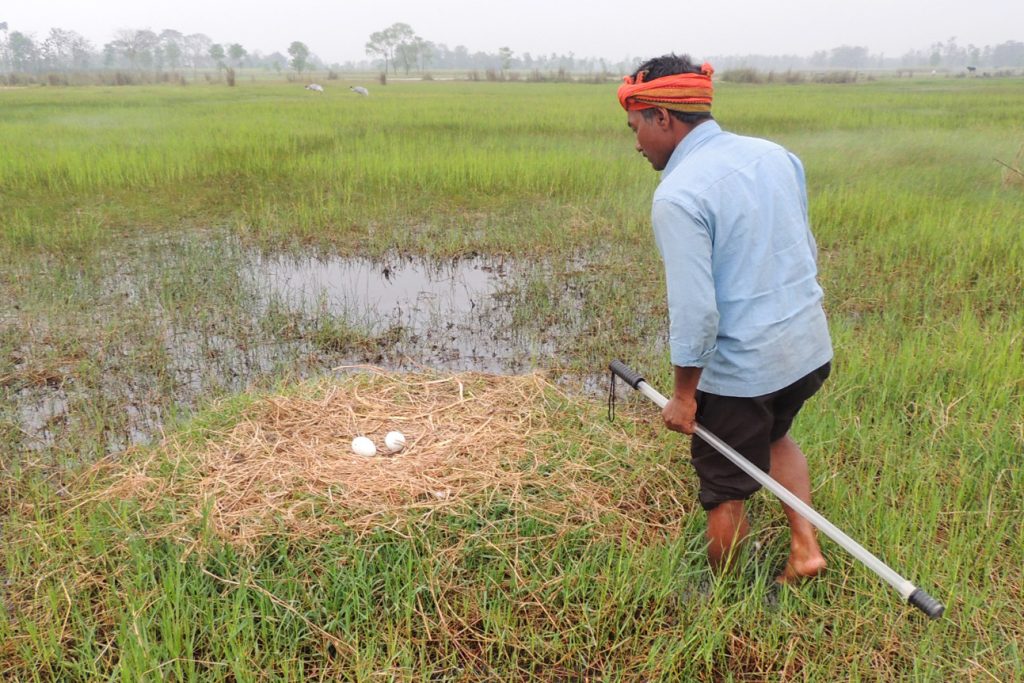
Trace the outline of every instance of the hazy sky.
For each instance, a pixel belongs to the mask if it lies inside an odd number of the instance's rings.
[[[3,0],[0,4],[0,20],[42,41],[52,26],[77,31],[99,47],[113,38],[116,29],[174,29],[187,33],[204,33],[219,43],[241,43],[248,51],[284,52],[292,41],[301,40],[326,63],[366,59],[364,47],[370,33],[399,21],[408,23],[423,39],[492,53],[506,44],[517,54],[575,53],[578,57],[602,57],[615,61],[628,57],[646,57],[672,51],[687,52],[697,59],[713,55],[770,54],[805,55],[845,44],[869,47],[869,51],[893,57],[955,36],[960,46],[996,44],[1009,40],[1024,40],[1024,0],[718,0],[710,3],[607,0],[512,0],[497,2],[477,0],[172,0]]]

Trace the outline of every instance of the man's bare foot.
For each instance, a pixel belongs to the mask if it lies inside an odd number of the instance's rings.
[[[823,556],[817,554],[817,556],[799,560],[794,560],[792,556],[788,559],[783,570],[775,579],[778,584],[790,584],[799,583],[807,579],[815,577],[823,571],[826,566],[826,562]]]

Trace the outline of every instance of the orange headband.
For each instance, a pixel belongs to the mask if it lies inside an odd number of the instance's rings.
[[[705,61],[701,68],[701,73],[686,73],[669,75],[647,82],[643,80],[647,72],[639,72],[636,77],[625,76],[623,84],[618,88],[618,98],[624,110],[631,111],[659,107],[682,112],[710,112],[713,93],[711,77],[714,71],[711,65]]]

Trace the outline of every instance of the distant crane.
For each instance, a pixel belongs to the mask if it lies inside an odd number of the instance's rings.
[[[365,97],[369,95],[369,91],[365,87],[359,86],[353,86],[349,88],[354,92],[360,95]]]
[[[324,92],[324,88],[321,85],[314,83],[305,86],[305,89],[318,92]]]

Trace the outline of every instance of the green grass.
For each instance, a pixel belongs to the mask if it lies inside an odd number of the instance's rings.
[[[9,93],[0,134],[11,150],[0,163],[0,178],[10,210],[20,223],[49,224],[83,213],[109,223],[171,223],[197,216],[204,220],[236,221],[241,229],[262,235],[319,240],[378,242],[407,234],[410,221],[420,224],[419,246],[458,252],[467,248],[465,240],[450,243],[451,220],[471,227],[482,212],[503,214],[527,199],[545,206],[520,206],[491,239],[507,251],[519,245],[508,232],[517,221],[548,231],[549,208],[568,210],[562,203],[585,205],[608,190],[641,192],[646,183],[628,165],[620,164],[625,128],[613,111],[596,105],[607,97],[606,89],[595,86],[573,88],[589,107],[559,101],[557,85],[520,87],[511,102],[500,84],[395,84],[366,99],[333,88],[320,97],[295,86],[254,86],[234,91],[204,88],[140,88],[121,91],[85,90],[62,102],[39,90]],[[576,142],[592,148],[586,158],[577,154]],[[41,191],[49,201],[36,201]]]
[[[441,260],[468,254],[519,256],[523,267],[504,290],[511,335],[528,348],[554,348],[533,361],[559,376],[597,374],[614,355],[625,358],[665,392],[669,381],[661,270],[649,232],[649,199],[658,178],[636,152],[610,86],[512,83],[393,83],[364,99],[330,87],[323,97],[272,82],[222,87],[31,88],[0,91],[0,471],[1,579],[0,676],[13,680],[477,680],[1022,680],[1024,533],[1019,522],[1024,496],[1024,187],[993,158],[1020,166],[1023,91],[1020,80],[951,79],[831,85],[719,85],[715,113],[726,129],[777,139],[803,159],[836,357],[833,377],[797,422],[794,433],[810,456],[816,509],[948,606],[945,618],[933,624],[907,609],[888,588],[826,540],[830,567],[824,579],[766,602],[771,573],[785,553],[784,518],[767,494],[754,499],[754,523],[767,548],[700,598],[694,589],[706,575],[691,475],[681,441],[660,431],[653,407],[639,403],[608,427],[597,398],[549,396],[534,409],[552,425],[533,448],[551,467],[580,462],[626,506],[605,518],[546,516],[544,505],[564,492],[554,485],[515,499],[502,491],[468,500],[458,515],[396,516],[370,535],[344,533],[306,540],[272,536],[248,555],[218,541],[199,523],[183,539],[156,537],[160,527],[189,515],[178,501],[83,502],[108,480],[80,475],[90,463],[130,442],[135,424],[169,424],[199,444],[233,423],[260,391],[302,391],[288,380],[332,366],[346,350],[389,343],[352,320],[316,317],[261,298],[258,284],[244,277],[251,247],[375,256],[396,251]],[[41,443],[26,434],[25,402],[60,389],[68,402]],[[260,349],[282,338],[295,346],[268,359]],[[127,464],[158,452],[144,449],[117,457]]]

